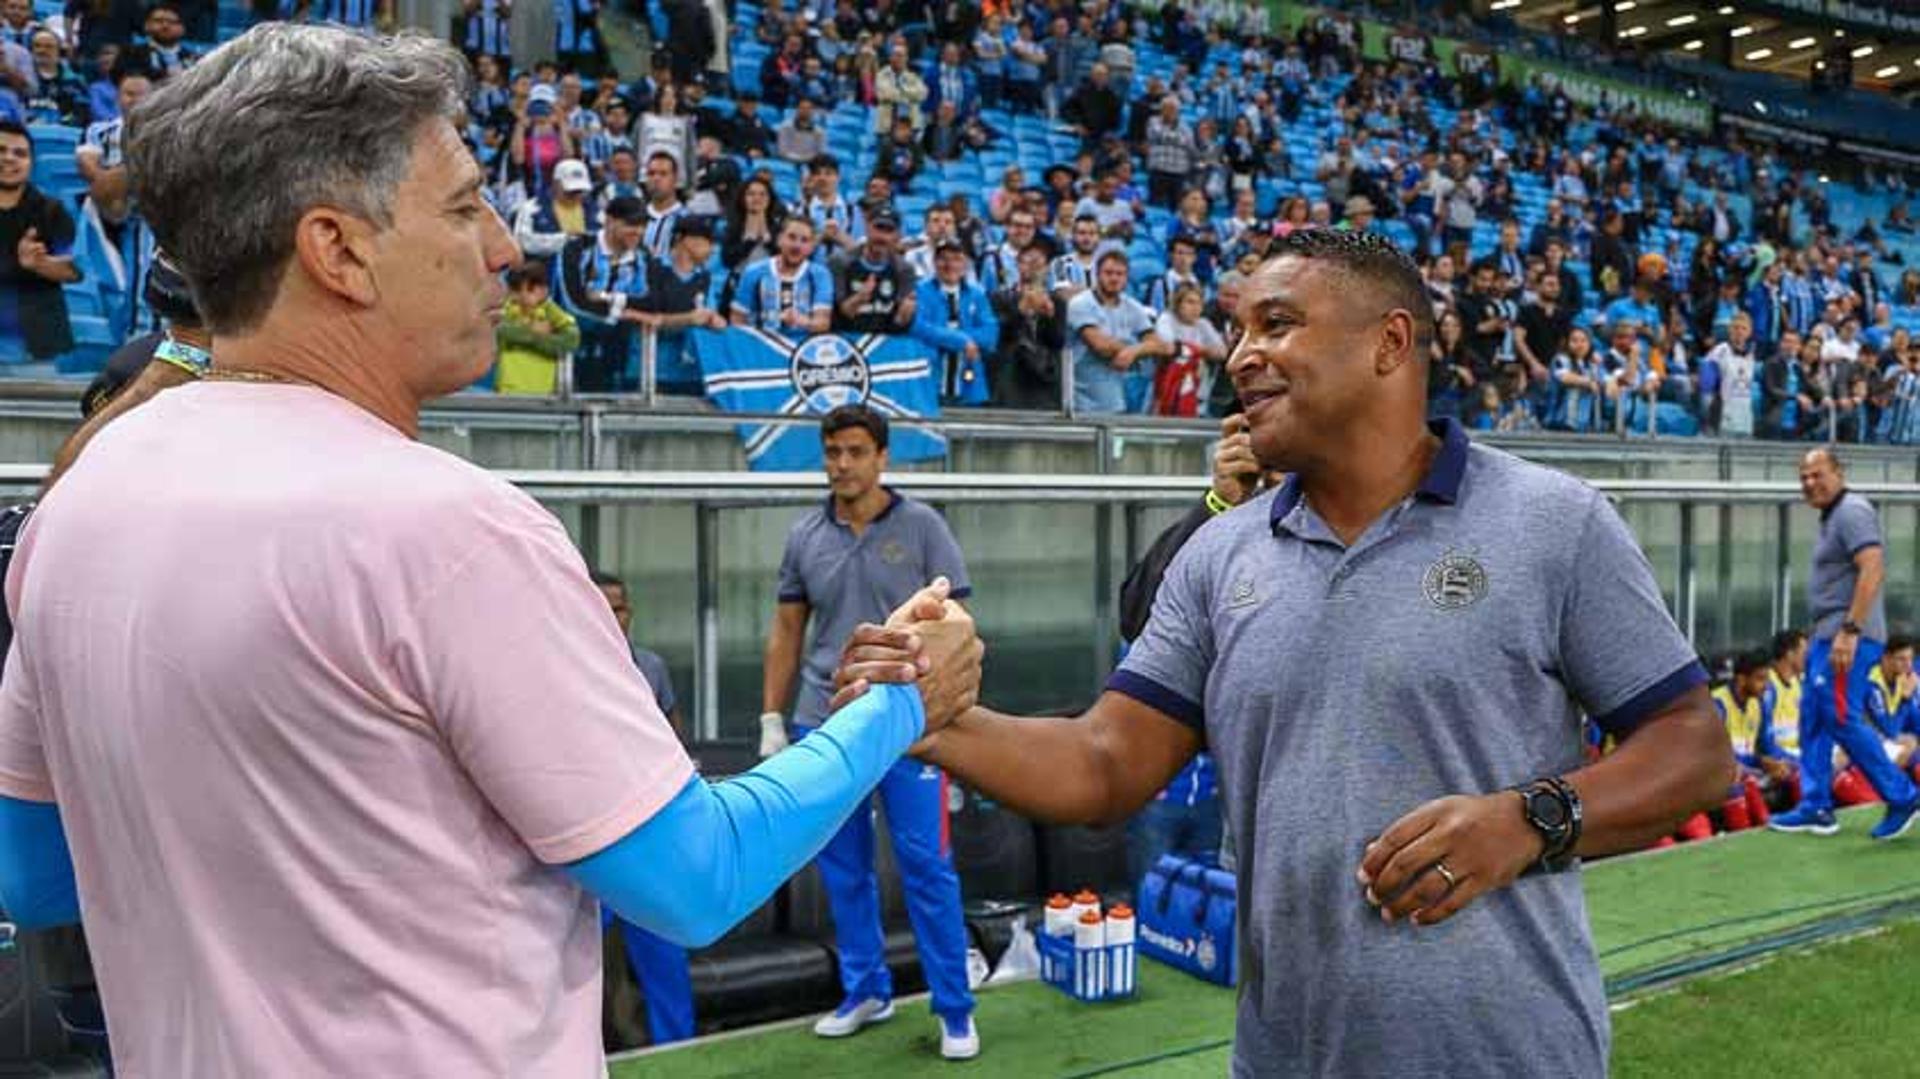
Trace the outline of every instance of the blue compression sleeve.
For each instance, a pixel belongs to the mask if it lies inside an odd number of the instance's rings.
[[[712,942],[762,903],[782,883],[816,855],[923,729],[924,715],[918,690],[910,686],[878,686],[836,714],[815,732],[745,774],[711,785],[697,777],[650,819],[603,850],[566,867],[576,881],[623,918],[683,946],[700,947]]]
[[[32,930],[77,923],[80,919],[80,908],[71,857],[56,804],[35,802],[0,796],[0,912],[22,929]]]

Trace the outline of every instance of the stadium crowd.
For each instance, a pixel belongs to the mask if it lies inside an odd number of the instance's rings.
[[[1906,267],[1916,229],[1901,196],[1877,219],[1835,209],[1853,196],[1770,146],[1706,143],[1605,101],[1588,108],[1545,79],[1503,86],[1494,55],[1461,49],[1448,65],[1397,37],[1393,63],[1364,60],[1352,18],[1323,14],[1282,35],[1263,4],[1231,0],[1195,5],[1066,1],[970,4],[785,1],[736,5],[729,41],[706,3],[664,0],[649,12],[663,49],[647,76],[610,69],[593,0],[557,5],[555,59],[515,64],[506,5],[470,0],[452,31],[475,64],[468,139],[529,261],[515,277],[491,388],[503,393],[626,392],[639,387],[643,334],[658,334],[663,389],[699,393],[698,368],[675,362],[684,329],[740,326],[795,337],[824,332],[913,335],[937,356],[945,404],[1060,409],[1066,371],[1076,412],[1219,416],[1236,408],[1220,366],[1234,344],[1238,288],[1277,236],[1305,226],[1379,230],[1418,256],[1434,303],[1432,407],[1484,430],[1614,430],[1896,443],[1920,440],[1920,265]],[[16,244],[31,227],[56,260],[91,226],[125,269],[130,298],[149,255],[119,162],[120,114],[196,54],[186,30],[208,26],[214,5],[159,2],[114,22],[81,5],[43,25],[25,0],[5,0],[4,36],[15,78],[0,94],[0,118],[85,127],[73,156],[85,189],[79,207],[28,199],[0,231],[0,278],[17,300],[7,332],[35,359],[72,347],[64,318],[47,318],[71,272]],[[391,18],[390,6],[338,2],[277,13],[375,26]],[[124,337],[152,327],[137,299],[124,303]]]

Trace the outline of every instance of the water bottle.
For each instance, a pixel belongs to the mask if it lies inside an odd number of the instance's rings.
[[[1073,935],[1077,917],[1071,901],[1066,895],[1056,893],[1048,899],[1044,913],[1043,930],[1046,935],[1052,937],[1067,937]]]
[[[1097,909],[1082,914],[1075,928],[1075,995],[1084,999],[1098,999],[1105,991],[1104,951],[1105,937],[1103,920]]]
[[[1133,911],[1124,904],[1116,904],[1108,913],[1104,926],[1109,991],[1115,995],[1129,995],[1133,990],[1135,971],[1135,921]]]

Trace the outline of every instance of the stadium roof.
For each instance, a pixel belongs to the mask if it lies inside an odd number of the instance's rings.
[[[1670,0],[1494,0],[1492,7],[1533,28],[1552,33],[1574,33],[1621,50],[1656,50],[1673,59],[1695,58],[1704,63],[1724,62],[1736,70],[1754,71],[1898,93],[1920,88],[1920,14],[1913,3],[1851,2],[1847,0],[1781,0],[1771,3]]]

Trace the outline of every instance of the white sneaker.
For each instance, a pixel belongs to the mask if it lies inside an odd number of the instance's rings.
[[[968,1060],[978,1056],[981,1049],[979,1036],[971,1015],[967,1015],[956,1020],[943,1017],[939,1020],[941,1029],[941,1056],[949,1060]]]
[[[894,1009],[892,1002],[869,998],[858,1002],[846,1001],[832,1013],[819,1019],[814,1026],[814,1033],[818,1036],[828,1038],[846,1037],[856,1033],[866,1025],[883,1022],[893,1017]]]

